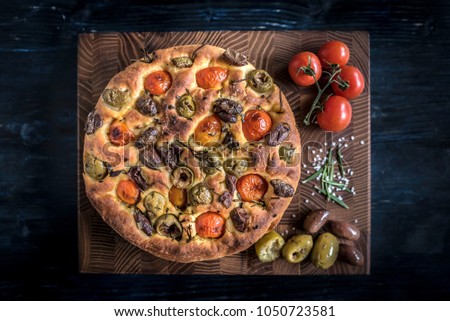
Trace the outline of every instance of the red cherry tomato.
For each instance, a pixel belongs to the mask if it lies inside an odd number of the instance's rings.
[[[172,83],[172,78],[171,76],[168,72],[160,70],[150,73],[146,78],[144,84],[144,88],[154,95],[161,95],[167,92],[167,91],[170,87]]]
[[[348,46],[344,43],[340,41],[330,41],[321,46],[318,52],[318,56],[323,68],[329,68],[333,64],[337,64],[341,66],[341,67],[347,64],[348,60],[349,60],[350,54]]]
[[[213,89],[219,87],[222,83],[228,76],[228,70],[220,67],[209,67],[196,72],[196,80],[199,87],[206,89]]]
[[[332,83],[332,87],[334,94],[342,96],[350,100],[358,97],[362,92],[365,86],[364,78],[362,74],[358,68],[351,66],[345,65],[347,66],[342,66],[342,70],[339,75],[337,79],[338,81],[342,80],[342,81],[347,84],[343,87],[339,84],[335,82]]]
[[[195,141],[199,143],[200,145],[205,146],[209,144],[212,144],[219,141],[222,128],[221,122],[217,115],[212,115],[207,117],[200,121],[196,128],[194,132],[194,137]]]
[[[297,84],[301,86],[309,86],[314,84],[316,80],[318,81],[322,74],[322,67],[320,63],[319,59],[314,53],[308,52],[301,52],[292,57],[288,67],[289,73],[293,81]],[[312,75],[314,72],[315,78]]]
[[[264,196],[268,188],[268,184],[266,180],[261,176],[257,174],[249,174],[240,177],[237,182],[236,185],[237,190],[240,196],[242,201],[250,202],[253,201],[260,201]]]
[[[317,120],[319,125],[323,130],[327,131],[338,132],[343,130],[348,127],[351,121],[352,115],[352,108],[348,100],[341,96],[334,95],[329,97],[325,104],[322,112],[317,115]]]
[[[272,125],[272,120],[269,114],[263,110],[256,109],[250,111],[245,115],[244,120],[242,124],[242,130],[246,139],[250,141],[257,141],[262,139],[266,134],[270,132]]]
[[[203,238],[220,238],[225,232],[225,220],[220,214],[213,212],[205,212],[198,216],[195,223],[197,235]]]

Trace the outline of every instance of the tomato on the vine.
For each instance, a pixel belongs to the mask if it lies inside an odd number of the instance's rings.
[[[301,52],[292,57],[288,67],[289,73],[293,81],[297,84],[301,86],[308,86],[312,85],[319,80],[322,74],[322,67],[320,63],[319,59],[314,53],[310,52]]]
[[[321,128],[326,131],[338,132],[343,130],[348,127],[351,121],[352,115],[352,109],[351,105],[347,99],[341,96],[334,95],[328,98],[324,106],[323,111],[318,113],[317,118],[318,123]]]
[[[350,100],[358,97],[362,92],[365,86],[364,78],[362,74],[359,69],[353,66],[345,65],[347,66],[342,66],[341,71],[339,75],[336,79],[339,83],[333,82],[332,85],[333,92],[337,95],[342,96]]]
[[[330,41],[322,45],[318,52],[318,56],[323,68],[328,68],[332,65],[336,65],[342,66],[346,65],[349,59],[350,55],[349,49],[347,45],[340,41]]]

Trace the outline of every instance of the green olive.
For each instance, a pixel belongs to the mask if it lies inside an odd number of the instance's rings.
[[[305,259],[309,254],[313,246],[313,240],[311,235],[303,234],[305,235],[296,235],[290,238],[286,243],[282,249],[282,255],[288,262],[293,263],[299,263]]]
[[[275,231],[271,231],[265,235],[255,243],[255,248],[258,259],[262,262],[269,262],[273,261],[279,257],[282,248],[285,243],[284,239]]]
[[[166,198],[161,194],[155,191],[151,191],[144,199],[144,205],[147,210],[149,213],[150,218],[151,218],[153,222],[155,218],[163,214],[166,206]]]
[[[189,57],[178,57],[171,59],[172,64],[179,68],[188,68],[192,66],[193,64],[193,60]]]
[[[247,82],[250,87],[257,92],[263,94],[271,94],[274,88],[274,83],[272,78],[265,70],[255,69],[257,70],[252,70],[247,76]]]
[[[102,96],[102,97],[104,101],[108,106],[110,108],[116,111],[118,111],[125,105],[129,102],[130,98],[130,94],[128,90],[123,91],[117,88],[108,88],[103,91]]]
[[[101,180],[106,177],[106,176],[108,172],[107,167],[106,167],[104,162],[100,160],[89,154],[87,154],[85,160],[84,165],[84,169],[87,174],[92,178],[96,180]]]
[[[157,233],[163,236],[168,237],[175,239],[181,236],[183,229],[180,222],[179,222],[177,217],[175,215],[171,214],[164,214],[157,219],[155,223],[155,226]]]
[[[183,189],[189,188],[192,184],[194,179],[194,174],[190,168],[186,167],[179,167],[175,168],[171,175],[171,180],[173,184],[174,185],[178,188]]]
[[[237,176],[241,176],[242,173],[247,170],[248,166],[248,161],[244,159],[232,158],[228,158],[223,164],[224,171],[232,175]]]
[[[177,101],[176,106],[176,110],[179,115],[186,118],[191,118],[195,115],[196,109],[195,103],[191,95],[187,94],[181,96],[179,100]]]
[[[285,161],[286,163],[291,164],[293,163],[295,154],[295,147],[294,147],[290,145],[282,145],[279,149],[279,155],[280,159]]]
[[[200,165],[202,169],[207,175],[211,175],[217,172],[219,167],[222,165],[222,161],[223,157],[221,153],[216,151],[208,151],[210,152],[206,152],[201,155],[200,164]]]
[[[337,258],[339,251],[339,243],[336,237],[332,234],[327,232],[320,235],[317,239],[314,245],[311,255],[311,261],[315,266],[323,269],[327,269],[331,267],[335,262]]]
[[[188,197],[189,204],[195,206],[199,205],[200,204],[209,204],[213,201],[213,196],[210,190],[207,185],[203,183],[199,183],[190,189]]]

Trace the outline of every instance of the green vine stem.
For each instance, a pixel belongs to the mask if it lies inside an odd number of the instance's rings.
[[[311,75],[314,78],[318,91],[317,95],[308,113],[305,117],[304,122],[305,125],[308,126],[311,124],[311,117],[316,110],[318,109],[322,109],[322,106],[318,104],[321,97],[325,91],[331,84],[332,83],[336,81],[335,78],[341,71],[341,69],[338,65],[337,67],[333,66],[331,73],[324,71],[324,73],[326,73],[330,75],[330,77],[326,84],[321,88],[315,75],[314,70]]]

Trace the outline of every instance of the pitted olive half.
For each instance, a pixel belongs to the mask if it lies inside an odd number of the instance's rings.
[[[144,201],[144,205],[148,212],[153,213],[149,216],[159,216],[163,214],[165,209],[166,201],[166,200],[163,195],[155,191],[151,191],[145,198]]]
[[[192,184],[194,179],[194,174],[190,168],[186,167],[179,167],[175,168],[171,175],[171,180],[173,184],[174,185],[178,188],[183,189],[189,188]]]
[[[156,221],[155,226],[157,233],[163,236],[168,237],[175,239],[181,236],[183,229],[180,222],[178,220],[176,216],[172,214],[167,214],[160,216]]]
[[[108,172],[107,167],[106,167],[104,162],[100,160],[89,154],[87,154],[85,160],[84,169],[87,174],[92,178],[98,180],[105,178]]]
[[[106,104],[113,110],[118,111],[125,105],[129,102],[130,98],[130,94],[128,90],[123,91],[117,88],[108,88],[103,91],[102,96],[103,99]]]
[[[247,76],[247,82],[250,87],[257,92],[261,94],[269,94],[273,91],[274,87],[274,83],[272,78],[265,70],[257,69],[256,70],[252,70]]]
[[[247,170],[248,166],[249,165],[247,160],[243,159],[233,158],[228,158],[223,164],[224,171],[230,174],[235,176],[239,176],[244,172]]]
[[[182,96],[181,96],[179,100],[177,101],[176,106],[176,110],[179,115],[186,118],[190,118],[194,116],[196,111],[196,108],[195,103],[191,95],[187,94],[186,94]]]
[[[199,183],[190,189],[189,194],[188,200],[190,205],[194,205],[195,206],[201,204],[209,204],[213,201],[213,196],[210,190],[207,185],[203,183]]]

